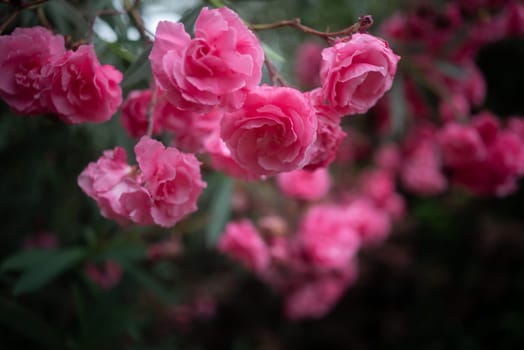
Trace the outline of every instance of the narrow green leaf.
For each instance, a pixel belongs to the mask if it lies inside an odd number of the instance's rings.
[[[151,75],[151,69],[149,59],[149,54],[151,50],[151,47],[148,47],[129,67],[124,73],[124,78],[121,84],[123,88],[127,89],[132,87],[138,83],[143,80],[147,81]]]
[[[57,250],[48,250],[32,249],[30,250],[22,251],[6,259],[1,265],[0,270],[4,271],[9,270],[23,270],[28,268],[34,265],[38,265],[47,260],[51,258],[52,256],[57,254]]]
[[[267,44],[263,42],[262,43],[262,44],[264,51],[269,59],[273,62],[280,62],[282,63],[286,61],[285,58],[273,49]]]
[[[390,93],[392,101],[391,122],[391,133],[393,137],[397,138],[401,137],[404,132],[406,120],[406,112],[404,91],[403,80],[401,76],[397,75]]]
[[[31,292],[43,286],[54,278],[74,265],[84,258],[86,254],[85,250],[81,248],[75,248],[59,252],[45,261],[25,271],[15,284],[13,291],[14,294],[19,294]]]
[[[233,189],[233,182],[231,178],[221,175],[217,182],[215,192],[211,204],[209,214],[210,212],[209,220],[206,232],[206,238],[207,242],[210,246],[214,246],[218,240],[219,236],[231,214],[231,200]]]

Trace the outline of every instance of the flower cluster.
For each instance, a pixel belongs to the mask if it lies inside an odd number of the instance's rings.
[[[228,223],[218,245],[220,251],[256,274],[285,298],[285,313],[291,319],[318,318],[326,314],[342,296],[344,292],[356,280],[358,268],[357,252],[364,247],[377,244],[384,240],[391,231],[393,222],[401,218],[404,213],[404,204],[402,198],[395,192],[394,178],[385,171],[378,170],[363,177],[362,183],[352,193],[348,193],[340,204],[320,203],[312,205],[299,220],[296,232],[289,232],[287,222],[281,216],[269,216],[258,219],[258,229],[250,220],[242,219]]]
[[[82,45],[75,51],[65,50],[64,39],[61,35],[55,35],[43,27],[16,28],[11,35],[0,36],[0,71],[2,78],[0,85],[0,97],[17,113],[27,115],[50,113],[55,114],[66,123],[75,124],[88,122],[97,123],[108,121],[117,110],[122,101],[122,93],[119,85],[123,75],[111,65],[101,65],[95,53],[93,45]]]
[[[138,137],[144,135],[147,129],[147,106],[152,103],[153,132],[168,131],[173,133],[174,145],[188,152],[204,152],[210,155],[214,167],[232,176],[251,180],[305,168],[311,170],[327,166],[334,160],[339,144],[345,135],[340,128],[341,119],[345,114],[365,113],[391,86],[399,57],[393,53],[385,41],[364,33],[357,33],[322,51],[321,71],[317,74],[322,86],[304,93],[291,87],[259,86],[262,74],[263,50],[258,40],[235,13],[226,8],[209,10],[205,7],[198,16],[195,26],[195,37],[191,39],[180,23],[161,22],[158,26],[150,58],[157,96],[156,101],[150,100],[153,93],[149,90],[132,92],[124,104],[122,114],[122,123],[131,136]]]
[[[183,218],[197,209],[196,202],[202,190],[207,185],[201,180],[200,164],[194,155],[183,153],[172,147],[165,148],[161,143],[144,136],[135,147],[138,167],[130,166],[126,160],[126,153],[123,148],[117,147],[111,151],[105,151],[102,157],[95,163],[90,163],[78,178],[78,184],[86,194],[95,200],[100,208],[102,215],[123,224],[130,222],[144,225],[149,224],[155,224],[166,227],[172,226]]]

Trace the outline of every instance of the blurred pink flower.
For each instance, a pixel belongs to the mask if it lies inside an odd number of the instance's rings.
[[[227,224],[218,244],[219,251],[244,265],[244,267],[256,273],[261,273],[269,266],[270,260],[268,248],[266,244],[260,236],[257,230],[249,220],[243,219],[244,220],[232,221]]]
[[[328,192],[331,184],[331,180],[329,172],[327,168],[319,168],[313,171],[303,170],[296,170],[291,172],[283,173],[277,175],[277,183],[281,192],[288,197],[312,201],[320,199],[325,196]]]

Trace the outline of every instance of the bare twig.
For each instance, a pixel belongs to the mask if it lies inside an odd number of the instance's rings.
[[[154,108],[156,104],[157,96],[157,90],[156,86],[152,86],[152,92],[151,99],[149,104],[147,113],[148,121],[147,136],[152,137],[152,136],[154,129],[154,122],[155,124],[154,115]]]
[[[296,18],[289,20],[285,20],[273,23],[265,24],[251,24],[247,26],[254,31],[258,31],[274,29],[284,27],[290,27],[298,29],[305,33],[314,35],[320,37],[330,43],[333,42],[336,37],[346,36],[350,36],[355,33],[367,31],[373,23],[373,19],[371,15],[367,15],[359,17],[358,21],[349,27],[337,32],[322,32],[301,24],[300,18]]]
[[[281,75],[273,64],[269,59],[267,55],[265,55],[264,60],[269,76],[273,85],[285,86],[289,86],[289,85]]]

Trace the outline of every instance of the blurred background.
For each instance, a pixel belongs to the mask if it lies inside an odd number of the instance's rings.
[[[68,126],[51,116],[17,116],[2,100],[0,107],[0,349],[131,349],[135,350],[196,349],[515,349],[524,347],[524,192],[518,180],[516,190],[503,197],[476,194],[460,186],[432,195],[420,195],[397,179],[396,184],[405,201],[405,214],[384,242],[358,253],[359,277],[325,316],[316,319],[290,320],[282,313],[282,298],[250,272],[214,249],[225,223],[232,218],[260,216],[254,210],[270,213],[276,202],[300,211],[302,205],[282,197],[271,181],[249,183],[233,179],[207,168],[204,177],[208,185],[200,200],[199,211],[170,230],[153,227],[120,226],[100,215],[97,205],[77,187],[77,175],[104,150],[123,145],[130,153],[136,141],[125,133],[117,114],[108,124]],[[269,23],[297,17],[314,29],[336,31],[349,26],[366,13],[376,20],[369,32],[387,39],[394,51],[402,57],[392,90],[386,97],[390,111],[371,110],[367,115],[344,119],[344,127],[350,136],[349,150],[330,169],[339,189],[373,162],[373,151],[386,141],[401,143],[418,120],[406,91],[406,81],[414,82],[433,124],[441,125],[439,104],[453,104],[450,95],[433,88],[438,79],[413,66],[419,57],[426,56],[451,79],[464,75],[463,57],[475,64],[485,83],[483,98],[466,106],[466,115],[490,110],[501,122],[524,115],[524,12],[521,2],[500,0],[414,1],[296,0],[274,1],[239,0],[235,1],[95,1],[35,0],[35,6],[19,11],[20,4],[32,1],[0,1],[0,24],[5,35],[17,28],[44,24],[66,36],[69,44],[93,42],[101,63],[114,65],[124,73],[123,94],[150,86],[152,78],[147,57],[158,20],[182,21],[189,33],[202,6],[229,5],[248,23]],[[291,27],[257,32],[269,58],[289,83],[304,90],[313,88],[297,74],[297,52],[304,43],[326,44]],[[450,32],[436,47],[428,47],[437,35]],[[476,48],[464,49],[474,41],[469,34],[476,33]],[[401,21],[384,26],[395,14]],[[461,49],[462,61],[453,56]]]

